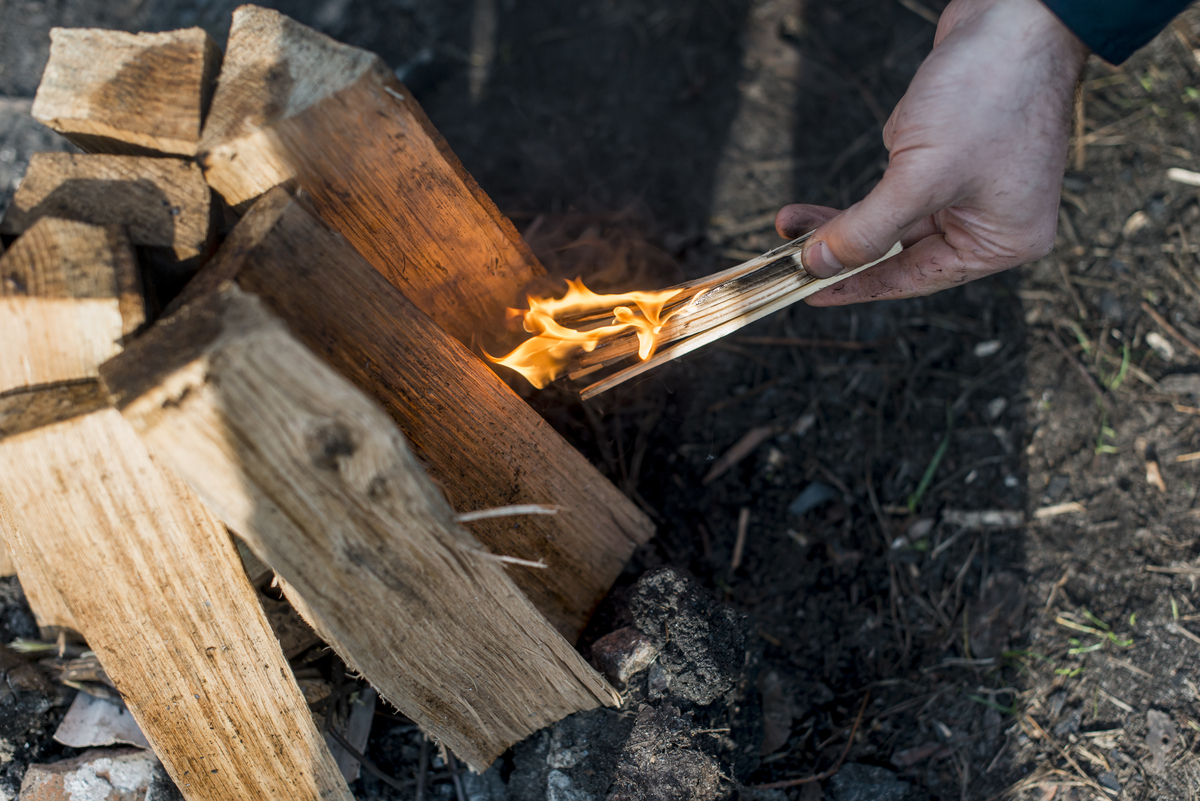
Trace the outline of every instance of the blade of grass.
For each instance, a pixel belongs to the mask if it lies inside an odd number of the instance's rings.
[[[934,478],[938,468],[948,449],[952,432],[953,419],[949,408],[946,409],[947,427],[946,432],[925,471],[916,489],[907,500],[907,506],[911,514],[915,513]]]

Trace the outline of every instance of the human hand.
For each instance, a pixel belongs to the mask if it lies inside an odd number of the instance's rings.
[[[784,206],[776,217],[776,229],[789,239],[820,225],[801,256],[808,271],[821,279],[881,258],[899,240],[906,248],[897,255],[806,299],[811,305],[826,306],[926,295],[1040,258],[1053,247],[1069,135],[1074,89],[1087,55],[1086,47],[1038,0],[952,0],[940,18],[933,48],[886,124],[882,138],[891,155],[884,177],[865,199],[843,211],[802,204]]]

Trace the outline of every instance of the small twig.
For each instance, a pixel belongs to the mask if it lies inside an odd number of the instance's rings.
[[[1172,575],[1192,575],[1190,576],[1200,575],[1200,567],[1186,566],[1166,566],[1148,565],[1143,568],[1148,572],[1158,573]]]
[[[466,801],[460,778],[458,773],[457,762],[452,752],[447,747],[446,752],[448,766],[451,772],[457,801]]]
[[[1073,568],[1068,567],[1058,581],[1053,585],[1045,603],[1044,608],[1049,609],[1059,589],[1063,587],[1069,581],[1073,574]]]
[[[739,513],[737,528],[737,534],[730,566],[730,572],[731,574],[739,568],[742,560],[750,515],[750,511],[749,507],[743,507]]]
[[[1076,306],[1081,319],[1087,319],[1088,315],[1086,306],[1074,286],[1071,276],[1069,267],[1065,261],[1059,260],[1058,265],[1060,269],[1060,273],[1068,295]]]
[[[1183,627],[1176,624],[1168,624],[1168,629],[1175,633],[1188,639],[1199,645],[1200,645],[1200,636]]]
[[[416,785],[414,801],[424,801],[429,763],[430,742],[428,736],[422,734],[422,739],[419,753],[418,766],[415,777]]]
[[[1076,772],[1083,781],[1091,788],[1099,792],[1102,797],[1108,797],[1103,788],[1086,774],[1074,759],[1054,740],[1044,730],[1031,715],[1026,714],[1025,718],[1027,722],[1033,726],[1036,730],[1067,762]]]
[[[1074,108],[1074,144],[1075,148],[1074,155],[1074,169],[1078,172],[1084,171],[1086,160],[1086,145],[1084,139],[1086,128],[1085,102],[1083,82],[1079,81],[1076,86]]]
[[[908,10],[920,17],[934,26],[937,27],[940,18],[939,14],[916,0],[898,0],[899,3]]]
[[[540,560],[536,561],[528,560],[510,556],[494,554],[475,548],[469,548],[464,546],[462,549],[470,552],[483,559],[504,564],[510,564],[541,569],[547,569],[549,566]]]
[[[1200,357],[1200,346],[1198,346],[1180,332],[1173,326],[1146,301],[1141,304],[1142,309],[1147,312],[1162,329],[1181,344],[1195,356]]]
[[[848,738],[847,744],[836,763],[829,769],[821,773],[798,779],[788,780],[751,786],[755,789],[783,789],[826,780],[836,774],[840,769],[852,746],[868,702],[870,695],[869,691],[864,697]]]
[[[455,520],[460,523],[502,517],[524,515],[555,515],[560,510],[560,506],[541,504],[517,504],[483,509],[469,512],[460,513],[455,516]]]
[[[380,769],[367,757],[355,748],[340,734],[335,730],[330,728],[325,731],[352,757],[357,761],[364,770],[395,789],[406,790],[405,784],[397,780]]]

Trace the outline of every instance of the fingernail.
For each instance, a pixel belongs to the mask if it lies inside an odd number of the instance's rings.
[[[807,271],[818,278],[828,278],[836,275],[842,271],[843,267],[834,256],[831,250],[825,241],[821,240],[804,247],[802,251],[802,261]]]

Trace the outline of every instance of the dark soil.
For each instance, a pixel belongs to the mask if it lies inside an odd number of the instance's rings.
[[[658,522],[658,536],[637,554],[580,646],[630,623],[655,636],[633,586],[646,572],[667,565],[698,583],[683,606],[708,623],[728,614],[743,622],[745,653],[732,691],[651,696],[652,670],[631,681],[626,709],[577,717],[529,738],[486,775],[462,779],[468,797],[563,800],[616,798],[991,799],[1194,799],[1200,786],[1199,480],[1185,454],[1200,450],[1200,209],[1196,188],[1167,180],[1168,167],[1194,168],[1200,149],[1200,13],[1190,12],[1122,68],[1092,62],[1082,94],[1087,147],[1065,177],[1058,247],[1039,263],[928,298],[838,309],[793,308],[584,405],[569,386],[517,390]],[[887,166],[880,127],[932,43],[934,27],[895,0],[684,0],[302,2],[278,7],[344,41],[376,50],[401,74],[465,164],[553,269],[609,289],[651,288],[713,272],[779,243],[770,219],[779,205],[797,200],[844,207],[868,192]],[[200,23],[222,41],[232,3],[47,2],[0,5],[0,94],[28,99],[36,88],[50,24],[155,30]],[[421,734],[405,722],[379,715],[368,754],[383,770],[411,782],[421,754]],[[721,676],[732,631],[718,626],[707,653],[663,650],[661,671]],[[27,124],[0,119],[0,167],[17,174],[36,135]],[[735,466],[706,482],[716,459],[761,425],[781,429]],[[446,768],[434,749],[427,798],[454,798]],[[975,525],[961,512],[1020,512],[1021,524]],[[355,785],[361,798],[411,798],[370,777]],[[693,744],[708,729],[728,729],[729,749]],[[833,777],[780,790],[752,788],[829,771]],[[741,564],[731,570],[739,516],[749,515]],[[653,796],[685,765],[694,783]],[[733,725],[734,708],[752,708],[762,724]]]

